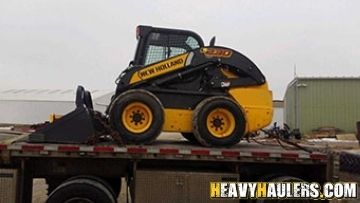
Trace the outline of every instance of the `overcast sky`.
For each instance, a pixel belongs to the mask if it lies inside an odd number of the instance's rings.
[[[0,89],[18,88],[22,89],[37,88],[62,89],[75,88],[78,83],[89,89],[115,89],[114,80],[133,57],[136,43],[135,30],[137,25],[142,24],[165,27],[191,29],[201,35],[206,43],[215,35],[217,39],[217,45],[227,46],[235,49],[249,57],[262,71],[267,78],[276,99],[282,99],[287,85],[294,78],[294,65],[298,76],[345,76],[360,77],[360,1],[303,0],[299,1],[285,0],[281,1],[269,0],[260,1],[224,0],[219,1],[205,0],[151,0],[145,1],[103,0],[0,0]]]

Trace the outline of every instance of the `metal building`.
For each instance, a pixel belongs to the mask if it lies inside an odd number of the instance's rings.
[[[29,124],[40,123],[48,120],[50,114],[53,113],[63,115],[75,109],[75,90],[68,90],[32,89],[10,89],[8,90],[0,90],[0,123],[19,124]],[[103,90],[93,90],[91,92],[93,99],[94,109],[98,110],[103,112],[109,103],[113,91]]]
[[[308,133],[320,127],[335,127],[347,132],[356,132],[356,122],[360,120],[360,78],[320,78],[296,77],[288,86],[284,97],[285,113],[285,120],[288,125],[293,128],[299,128],[301,132]]]

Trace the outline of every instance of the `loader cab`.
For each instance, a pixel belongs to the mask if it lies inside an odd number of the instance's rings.
[[[204,46],[203,41],[199,35],[194,32],[190,31],[174,29],[158,28],[147,26],[141,25],[137,27],[136,35],[138,43],[134,59],[131,65],[138,66],[144,66],[161,61],[174,56],[185,53],[190,51]]]

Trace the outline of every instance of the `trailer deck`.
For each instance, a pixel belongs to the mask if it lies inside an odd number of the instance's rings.
[[[11,158],[18,157],[54,157],[64,158],[68,157],[107,158],[134,159],[152,159],[195,160],[218,161],[256,161],[261,160],[264,162],[306,162],[310,163],[327,161],[327,155],[323,153],[315,152],[310,153],[299,149],[293,148],[289,150],[283,148],[275,142],[271,140],[267,140],[261,144],[252,142],[242,141],[237,145],[227,148],[208,148],[190,144],[184,140],[159,139],[150,145],[132,145],[118,146],[113,143],[105,142],[98,145],[58,144],[41,143],[35,144],[26,142],[28,134],[23,133],[15,137],[3,132],[0,135],[0,150],[3,156]]]
[[[45,178],[49,185],[48,194],[69,178],[84,175],[96,176],[112,182],[119,183],[120,178],[125,177],[128,181],[126,186],[142,192],[136,192],[132,195],[136,194],[139,202],[143,198],[153,197],[154,191],[139,186],[144,185],[159,184],[157,177],[167,176],[162,182],[172,188],[180,180],[195,181],[198,187],[207,188],[210,180],[220,180],[231,177],[245,181],[256,181],[284,174],[312,182],[325,182],[333,177],[333,164],[332,157],[327,153],[321,153],[321,147],[304,142],[297,143],[308,149],[317,149],[310,153],[290,145],[280,146],[275,139],[265,139],[252,142],[242,141],[236,145],[229,147],[209,148],[191,144],[179,136],[164,134],[150,145],[128,145],[120,146],[112,142],[103,142],[96,145],[74,144],[27,143],[29,133],[9,131],[0,131],[0,165],[2,169],[11,171],[18,174],[20,188],[18,189],[16,198],[21,202],[31,202],[32,196],[32,186],[34,178]],[[208,198],[208,192],[204,190],[201,194],[192,194],[197,198]],[[151,172],[153,179],[149,179],[141,176],[144,171]],[[170,202],[177,198],[170,195],[165,198]],[[181,191],[190,189],[190,185],[181,187]],[[112,188],[119,188],[114,184]]]

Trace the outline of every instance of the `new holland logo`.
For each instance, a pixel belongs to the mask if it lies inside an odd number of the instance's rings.
[[[145,80],[161,75],[180,69],[185,67],[185,63],[189,54],[183,54],[171,58],[167,60],[150,65],[138,71],[133,74],[130,80],[130,84]]]
[[[199,51],[202,53],[208,58],[216,57],[223,58],[230,58],[232,55],[232,51],[228,49],[218,48],[203,48]]]
[[[358,191],[357,183],[346,182],[330,183],[326,183],[321,187],[319,183],[295,182],[235,182],[231,183],[225,182],[210,182],[210,198],[228,198],[251,199],[321,199],[350,199],[357,198]]]
[[[169,61],[165,63],[161,63],[158,65],[153,66],[138,72],[139,77],[143,79],[145,77],[152,77],[150,76],[156,74],[163,72],[167,72],[167,70],[172,69],[172,68],[177,66],[177,65],[185,63],[183,62],[185,61],[181,58],[178,59]]]

